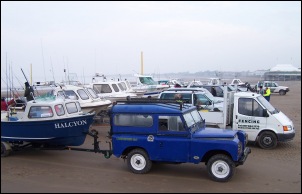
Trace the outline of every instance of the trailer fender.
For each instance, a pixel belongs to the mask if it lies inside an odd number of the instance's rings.
[[[12,150],[12,149],[9,143],[5,142],[1,142],[1,157],[5,157],[9,155]]]

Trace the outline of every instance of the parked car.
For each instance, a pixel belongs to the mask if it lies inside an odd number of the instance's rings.
[[[157,98],[161,99],[170,100],[174,100],[176,95],[181,95],[181,100],[182,100],[186,103],[197,106],[200,109],[208,110],[213,111],[222,111],[223,107],[223,100],[217,100],[219,99],[213,97],[209,92],[202,91],[202,89],[198,88],[171,88],[160,93],[159,97]]]
[[[279,93],[281,95],[285,95],[288,91],[289,93],[289,87],[285,86],[279,86],[278,83],[277,83],[273,81],[259,81],[256,86],[257,91],[259,91],[259,86],[261,85],[264,87],[262,88],[269,87],[271,91],[271,93]]]
[[[212,95],[218,97],[223,97],[223,93],[224,95],[223,90],[223,86],[221,85],[204,85],[200,87],[207,89],[210,93],[211,91],[211,89],[213,86],[216,91],[216,95]]]
[[[174,90],[175,92],[176,90],[179,91],[202,91],[206,93],[207,97],[215,103],[220,103],[224,101],[224,98],[222,97],[216,97],[211,94],[211,92],[209,92],[206,88],[198,87],[187,87],[185,88],[170,88],[167,90],[172,91]],[[230,89],[229,91],[231,91]]]

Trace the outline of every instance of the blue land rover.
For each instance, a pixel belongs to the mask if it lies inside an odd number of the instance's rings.
[[[246,146],[247,142],[247,136],[243,131],[212,128],[207,128],[203,119],[195,106],[185,104],[171,100],[149,99],[129,99],[125,101],[117,101],[113,106],[110,112],[110,125],[111,123],[110,135],[112,139],[112,154],[127,160],[127,164],[131,172],[141,174],[146,173],[151,169],[153,162],[174,163],[189,163],[198,164],[202,162],[206,164],[209,176],[215,181],[224,182],[230,180],[234,173],[237,166],[243,164],[251,150]]]

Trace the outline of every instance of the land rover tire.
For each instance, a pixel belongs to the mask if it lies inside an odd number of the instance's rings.
[[[258,145],[263,149],[274,149],[277,145],[277,138],[275,134],[273,132],[269,131],[265,131],[261,133],[258,138]]]
[[[148,155],[144,150],[140,149],[135,149],[131,151],[130,151],[127,157],[127,164],[129,169],[134,173],[139,174],[143,174],[149,172],[152,166],[152,161],[150,160]]]
[[[286,91],[284,90],[280,90],[279,93],[279,95],[285,95],[286,93]]]
[[[229,156],[222,154],[218,154],[213,156],[208,160],[207,165],[207,170],[209,175],[212,180],[219,182],[226,182],[230,180],[234,174],[235,172],[235,164],[231,159]]]

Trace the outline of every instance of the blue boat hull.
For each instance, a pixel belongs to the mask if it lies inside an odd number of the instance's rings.
[[[86,115],[82,115],[78,117],[67,118],[54,120],[34,121],[1,121],[1,141],[4,142],[16,143],[21,142],[27,142],[39,144],[42,144],[46,146],[78,146],[83,144],[86,138],[87,133],[89,132],[89,128],[93,121],[94,114],[88,114]]]

